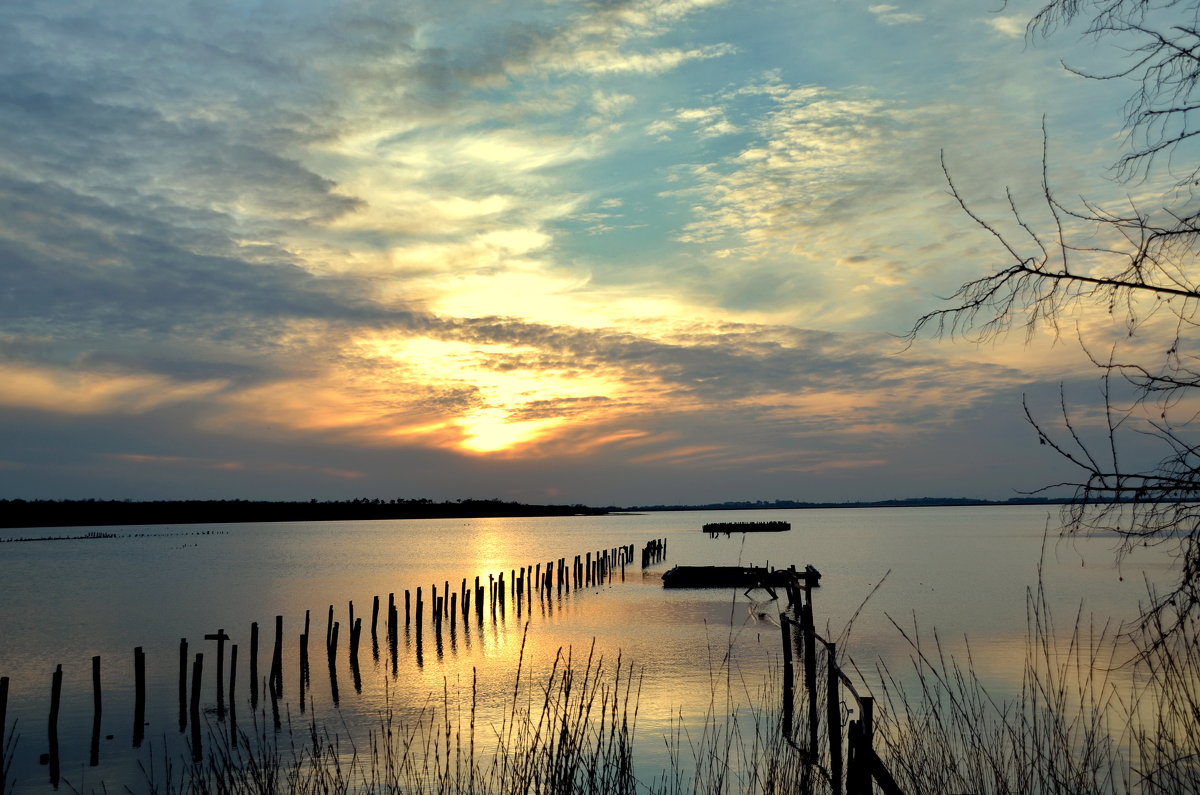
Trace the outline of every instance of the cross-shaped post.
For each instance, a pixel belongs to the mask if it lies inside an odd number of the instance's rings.
[[[217,689],[218,711],[218,719],[224,720],[225,711],[224,690],[224,646],[225,642],[231,639],[222,627],[217,633],[204,635],[204,639],[209,640],[216,640],[218,644],[217,657]]]

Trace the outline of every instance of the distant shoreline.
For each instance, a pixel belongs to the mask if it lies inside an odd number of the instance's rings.
[[[661,505],[618,507],[595,507],[580,505],[536,505],[490,499],[469,499],[437,502],[425,499],[397,500],[365,499],[334,501],[167,500],[163,501],[89,500],[0,500],[0,528],[239,523],[260,522],[382,520],[449,518],[490,518],[587,515],[600,516],[622,513],[843,508],[951,507],[1027,505],[1056,505],[1071,502],[1066,498],[1019,497],[1001,501],[959,498],[926,498],[849,502],[810,502],[788,501],[729,502],[700,505]]]

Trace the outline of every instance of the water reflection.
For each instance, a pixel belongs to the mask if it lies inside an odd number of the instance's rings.
[[[27,725],[41,725],[47,715],[49,671],[65,663],[61,707],[62,767],[91,759],[96,742],[86,660],[94,654],[124,661],[136,645],[147,651],[145,725],[152,740],[167,726],[189,728],[191,752],[200,754],[205,711],[228,704],[230,724],[249,696],[251,716],[258,717],[258,663],[269,666],[266,725],[282,727],[292,702],[311,715],[356,727],[372,726],[383,710],[417,716],[431,693],[458,691],[477,699],[482,721],[501,714],[519,663],[528,676],[545,675],[561,648],[585,657],[597,638],[595,657],[614,662],[620,650],[643,673],[638,732],[650,738],[684,718],[701,719],[723,687],[751,688],[779,655],[778,629],[760,620],[771,608],[736,595],[662,592],[655,572],[615,565],[596,572],[597,551],[668,535],[673,563],[813,563],[827,575],[817,599],[826,633],[835,638],[870,588],[890,568],[894,575],[857,621],[847,647],[855,659],[907,661],[913,652],[886,617],[919,615],[922,626],[941,628],[943,638],[971,637],[976,667],[997,690],[1020,687],[1025,619],[1022,570],[1034,577],[1042,520],[1038,511],[932,513],[913,509],[871,512],[798,512],[790,538],[709,540],[697,531],[703,519],[693,515],[438,523],[241,526],[186,550],[162,548],[154,539],[66,542],[61,555],[89,557],[92,580],[16,588],[0,622],[0,673],[13,679],[9,714]],[[371,661],[354,654],[357,615],[343,625],[331,616],[326,637],[348,635],[351,642],[326,645],[330,689],[310,686],[307,652],[309,622],[298,632],[299,613],[372,599]],[[1082,567],[1066,555],[1048,568],[1073,601],[1085,592],[1101,616],[1128,614],[1140,593],[1099,566]],[[125,661],[120,672],[105,676],[104,710],[125,720],[136,711],[136,684]],[[37,755],[24,739],[17,759],[19,790],[44,788],[48,770],[36,766]],[[136,768],[129,751],[100,744],[100,766],[110,782]],[[203,674],[201,646],[219,658],[226,642],[232,658],[228,694],[218,694],[220,660]],[[451,602],[436,625],[422,603],[430,583]],[[256,622],[277,614],[275,644],[259,653]],[[241,662],[251,673],[235,683],[232,645],[250,649]],[[405,592],[403,644],[395,594],[416,588],[418,604]],[[389,608],[377,638],[375,606],[386,592]],[[61,627],[79,627],[77,645],[64,648]],[[18,566],[4,558],[0,570],[5,582],[33,582],[9,577]],[[182,678],[193,680],[190,688],[173,681],[177,645]],[[227,640],[195,642],[217,625]],[[556,573],[549,591],[540,588],[549,562]],[[411,553],[417,537],[429,554],[418,560]],[[54,628],[28,619],[53,614]],[[27,567],[37,550],[17,550]],[[163,595],[146,610],[146,591]],[[124,724],[117,746],[130,744]],[[285,671],[296,688],[284,694]],[[200,610],[194,595],[208,594]]]

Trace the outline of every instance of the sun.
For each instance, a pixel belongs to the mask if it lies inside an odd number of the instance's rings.
[[[483,409],[459,418],[455,423],[464,431],[464,439],[458,444],[463,450],[476,453],[495,453],[510,450],[537,439],[554,427],[563,423],[559,420],[512,421],[507,418],[508,412],[502,409]]]

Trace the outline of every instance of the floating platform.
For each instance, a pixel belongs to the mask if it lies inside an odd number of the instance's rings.
[[[703,524],[702,531],[712,535],[723,533],[727,535],[736,532],[779,532],[788,531],[792,528],[790,522],[784,521],[758,521],[756,522],[720,522]]]
[[[787,569],[771,569],[762,567],[715,566],[676,566],[662,574],[663,588],[726,588],[733,587],[749,589],[754,588],[783,588],[793,584],[815,587],[819,585],[820,573],[810,565],[799,571],[793,566]]]

